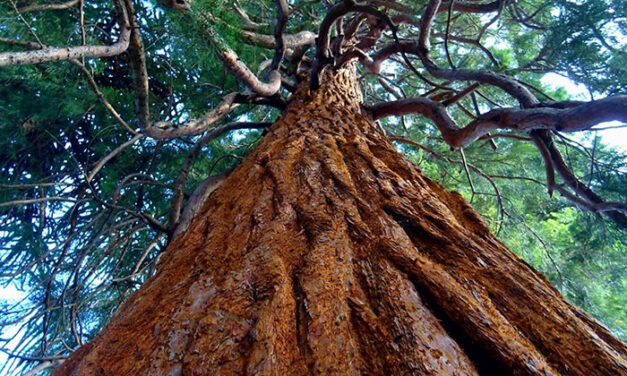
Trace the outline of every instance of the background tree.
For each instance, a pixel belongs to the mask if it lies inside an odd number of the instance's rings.
[[[358,62],[358,77],[366,106],[391,141],[429,176],[466,196],[501,240],[547,276],[567,298],[609,326],[620,338],[627,336],[625,261],[625,152],[605,145],[594,132],[602,121],[625,120],[624,4],[599,1],[577,4],[566,1],[422,2],[369,1],[365,3],[208,1],[160,3],[120,1],[33,2],[9,0],[1,4],[0,67],[0,125],[5,133],[0,154],[1,275],[3,283],[25,292],[21,300],[2,303],[3,347],[9,358],[5,370],[49,369],[102,330],[117,307],[152,274],[166,245],[184,230],[205,196],[258,143],[268,125],[278,118],[298,85],[319,88],[319,73]],[[587,86],[588,102],[573,101],[564,90],[543,86],[547,72],[555,72]]]

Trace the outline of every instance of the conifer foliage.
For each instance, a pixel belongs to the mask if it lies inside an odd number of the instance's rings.
[[[334,1],[112,0],[4,0],[0,5],[0,178],[0,285],[12,296],[0,301],[0,374],[82,370],[87,373],[113,346],[108,338],[121,329],[140,308],[155,314],[137,327],[155,335],[144,345],[180,340],[185,351],[147,355],[157,374],[196,372],[205,365],[191,354],[194,341],[177,318],[160,322],[159,303],[145,306],[140,297],[163,297],[163,307],[189,303],[211,290],[206,283],[223,272],[244,277],[220,282],[235,289],[220,296],[243,310],[200,319],[194,308],[179,314],[191,320],[225,320],[242,359],[215,359],[214,370],[263,374],[293,363],[292,373],[347,374],[368,369],[375,374],[390,369],[408,373],[449,372],[445,359],[455,359],[462,374],[511,372],[523,374],[584,374],[588,366],[611,375],[627,363],[624,346],[615,336],[627,339],[627,235],[627,160],[624,148],[610,145],[602,134],[622,128],[627,120],[625,3],[619,1],[515,0]],[[472,278],[474,267],[455,260],[461,243],[470,242],[497,267],[511,256],[489,231],[546,277],[557,290],[519,260],[512,262],[521,279],[490,272],[464,287],[445,275]],[[565,309],[596,336],[581,345],[592,357],[574,358],[575,347],[552,352],[548,344],[584,336],[576,325],[550,337]],[[344,367],[331,345],[323,362],[324,320],[332,305],[345,328],[337,337],[356,364]],[[559,314],[530,326],[512,307],[534,293],[542,295]],[[160,294],[167,273],[204,276],[187,257],[194,248],[209,256],[194,260],[215,273],[205,279],[179,281],[180,299]],[[437,345],[413,340],[447,356],[422,359],[408,338],[426,330],[443,340]],[[352,279],[344,274],[362,277],[341,294],[347,307],[339,308],[316,281],[341,284]],[[230,251],[236,243],[247,250],[281,245],[281,253],[235,257],[213,253],[217,246]],[[335,248],[352,251],[333,258],[315,247],[335,233]],[[218,224],[221,218],[250,229],[249,240],[235,226],[232,241]],[[270,334],[272,316],[284,322],[293,315],[297,326]],[[388,326],[396,309],[403,330],[389,346],[382,343],[397,330]],[[413,327],[407,318],[418,306],[426,327]],[[610,328],[611,333],[586,314],[562,301],[558,292]],[[277,224],[294,242],[294,254],[288,253]],[[417,368],[403,368],[397,354],[401,349]],[[366,326],[374,332],[367,343],[354,342]],[[335,276],[317,275],[314,261],[322,268],[337,269]],[[389,291],[406,291],[405,302],[396,303]],[[491,320],[495,333],[481,331],[481,319]],[[216,339],[219,333],[195,325],[194,330]],[[431,275],[411,263],[419,259],[430,266]],[[581,89],[575,94],[559,86],[565,82]],[[467,303],[489,299],[495,308]],[[291,154],[295,144],[312,154]],[[280,235],[274,240],[258,232],[263,229]],[[91,343],[115,315],[117,321]],[[254,305],[268,300],[275,311]],[[436,181],[462,195],[447,193]],[[436,248],[451,259],[438,259]],[[406,157],[392,156],[392,146]],[[268,178],[276,185],[268,194]],[[367,356],[373,348],[381,358]],[[256,190],[256,200],[244,188]]]

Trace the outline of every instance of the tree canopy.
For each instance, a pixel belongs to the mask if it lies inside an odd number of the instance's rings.
[[[627,338],[627,209],[627,151],[606,143],[599,129],[625,126],[626,40],[625,1],[518,0],[472,1],[272,1],[174,0],[170,1],[92,0],[47,1],[7,0],[0,3],[0,128],[5,136],[0,141],[0,286],[20,293],[0,302],[0,348],[7,359],[0,372],[13,372],[55,364],[99,332],[122,301],[154,273],[159,256],[185,216],[184,206],[193,201],[195,188],[233,169],[265,133],[263,129],[278,118],[295,86],[308,83],[314,91],[318,71],[356,62],[365,103],[388,137],[429,176],[465,196],[504,243],[542,273],[572,302],[596,317],[622,339]],[[586,95],[575,96],[551,81],[560,76],[586,87]]]

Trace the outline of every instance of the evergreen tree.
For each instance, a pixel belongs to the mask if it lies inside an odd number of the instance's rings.
[[[47,372],[60,365],[57,374],[381,374],[626,374],[626,346],[614,336],[627,339],[626,216],[626,151],[606,145],[597,130],[621,126],[626,119],[624,3],[608,1],[393,1],[263,1],[175,0],[157,3],[126,0],[70,0],[66,2],[11,0],[0,3],[0,127],[5,133],[0,150],[0,284],[24,292],[22,299],[1,302],[1,347],[8,357],[3,372]],[[586,86],[587,97],[575,97],[547,82],[558,74]],[[509,252],[498,238],[540,273]]]

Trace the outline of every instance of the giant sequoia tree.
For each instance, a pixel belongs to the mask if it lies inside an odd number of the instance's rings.
[[[1,5],[0,48],[0,125],[4,133],[0,160],[1,280],[28,292],[21,300],[2,305],[3,346],[9,370],[54,371],[54,375],[305,375],[424,374],[627,375],[627,347],[610,330],[570,302],[543,276],[496,239],[494,231],[535,262],[526,248],[542,249],[543,271],[572,300],[589,309],[592,304],[575,291],[597,275],[607,273],[607,298],[622,306],[625,281],[614,261],[624,262],[627,222],[625,157],[585,133],[626,121],[624,4],[600,1],[407,1],[192,1],[72,0],[65,2],[9,0]],[[573,100],[541,79],[554,71],[586,86],[590,100]],[[624,337],[624,308],[601,308],[598,315]],[[569,236],[556,256],[544,237],[560,232]],[[597,263],[584,279],[570,265],[589,266],[592,257]],[[465,199],[482,209],[483,220]]]

